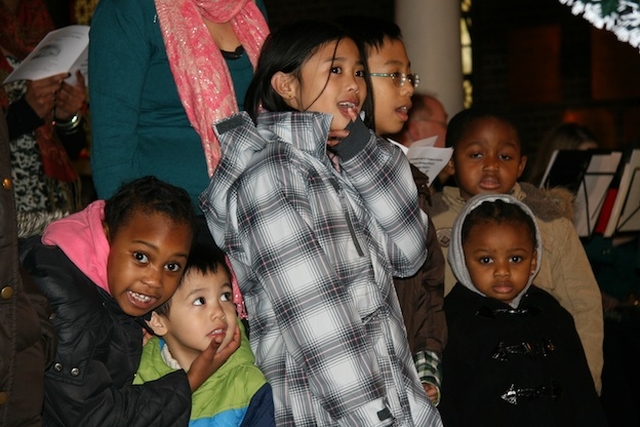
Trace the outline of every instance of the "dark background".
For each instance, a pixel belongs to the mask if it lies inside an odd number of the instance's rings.
[[[533,163],[537,144],[551,127],[563,121],[574,121],[587,126],[594,132],[602,147],[613,148],[640,139],[640,51],[628,44],[618,41],[612,32],[597,29],[582,17],[572,15],[569,7],[556,0],[477,0],[472,2],[469,18],[473,55],[473,106],[499,108],[509,110],[521,123],[524,137],[523,145]],[[288,0],[265,0],[270,26],[275,28],[284,23],[304,18],[331,19],[338,16],[364,14],[394,21],[395,2],[391,0],[334,0],[312,1]],[[69,7],[66,0],[48,0],[55,19],[60,27],[71,22],[74,6]],[[421,91],[438,92],[437,88],[420,87]],[[89,11],[96,0],[74,0],[87,2]]]

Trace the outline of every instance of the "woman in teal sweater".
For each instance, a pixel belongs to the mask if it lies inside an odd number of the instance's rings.
[[[258,0],[258,9],[252,0],[232,0],[218,1],[208,7],[202,1],[199,8],[192,0],[100,0],[92,20],[89,53],[90,94],[92,117],[92,152],[91,159],[94,183],[99,198],[109,198],[123,182],[147,175],[153,175],[188,191],[196,207],[199,194],[206,188],[210,174],[215,167],[219,150],[211,127],[215,121],[243,108],[244,94],[253,75],[253,67],[267,31],[263,1]]]

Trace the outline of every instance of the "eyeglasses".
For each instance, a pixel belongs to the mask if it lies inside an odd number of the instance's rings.
[[[399,72],[392,73],[368,73],[372,77],[390,77],[396,87],[403,87],[407,79],[413,87],[416,88],[418,87],[420,80],[419,75],[415,74],[407,74]]]

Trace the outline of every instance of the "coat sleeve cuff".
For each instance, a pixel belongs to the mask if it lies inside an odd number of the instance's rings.
[[[44,120],[39,117],[27,102],[23,96],[22,98],[10,104],[6,116],[9,132],[9,139],[13,140],[24,134],[32,132],[36,129],[44,124]]]
[[[340,143],[333,147],[333,149],[340,158],[342,162],[346,162],[356,156],[367,144],[370,138],[370,131],[359,117],[355,121],[350,123],[346,128],[349,132],[349,135],[345,138]]]
[[[437,396],[433,403],[437,406],[440,401],[441,393],[440,393],[442,377],[442,371],[441,362],[436,353],[428,351],[419,351],[414,354],[414,362],[420,379],[423,384],[429,384],[436,388],[437,392]]]

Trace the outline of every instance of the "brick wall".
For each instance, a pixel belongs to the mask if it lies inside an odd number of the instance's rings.
[[[640,72],[640,53],[635,49],[616,40],[614,35],[604,30],[595,30],[590,23],[581,17],[572,15],[569,7],[563,5],[557,0],[519,0],[515,2],[506,2],[502,0],[478,0],[473,3],[472,18],[472,28],[474,75],[474,105],[486,107],[502,107],[513,113],[520,122],[525,135],[525,146],[533,161],[537,143],[548,129],[568,118],[590,127],[600,140],[602,146],[613,148],[640,137],[640,131],[635,123],[640,122],[640,87],[635,79],[620,79],[625,81],[621,91],[609,88],[604,91],[611,95],[594,97],[595,73],[607,76],[607,81],[615,81],[619,72],[621,77],[633,72]],[[559,60],[556,76],[559,80],[558,98],[554,101],[540,102],[519,102],[516,90],[509,85],[514,59],[509,50],[509,44],[518,29],[552,27],[559,28]],[[607,50],[599,52],[602,57],[594,57],[593,48],[594,38],[615,45],[615,58],[605,58]],[[531,80],[521,80],[521,84],[544,87],[545,76],[531,76]],[[531,46],[543,45],[542,41],[535,40]],[[536,60],[546,60],[542,55],[535,58],[534,65]],[[604,64],[615,62],[602,71]],[[527,40],[521,40],[521,44],[527,46]],[[549,59],[554,54],[549,52]]]
[[[264,0],[268,12],[270,25],[275,28],[283,23],[300,19],[331,19],[335,17],[349,15],[367,15],[392,20],[394,19],[394,9],[395,5],[394,0],[323,0],[319,1],[305,0]]]

